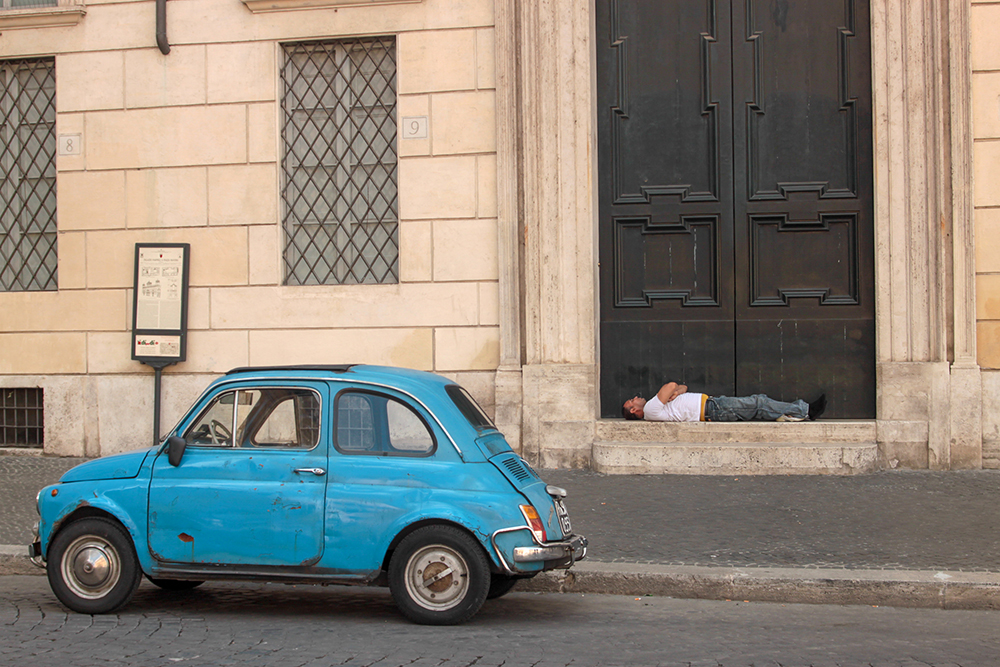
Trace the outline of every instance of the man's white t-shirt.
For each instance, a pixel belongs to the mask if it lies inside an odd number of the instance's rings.
[[[687,392],[676,397],[675,399],[664,404],[655,396],[648,400],[644,407],[644,419],[652,421],[678,422],[701,421],[701,413],[703,401],[703,394]]]

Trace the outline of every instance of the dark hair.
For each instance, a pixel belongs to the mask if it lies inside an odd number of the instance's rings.
[[[622,411],[622,415],[624,419],[629,420],[638,420],[642,418],[638,415],[637,415],[632,412],[623,404]]]

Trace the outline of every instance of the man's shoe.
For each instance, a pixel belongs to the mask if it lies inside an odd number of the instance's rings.
[[[824,393],[814,401],[809,403],[808,416],[809,420],[815,420],[821,416],[825,411],[827,405],[827,401]]]
[[[790,415],[782,415],[775,420],[778,422],[798,422],[803,421],[807,419],[807,417],[798,417]]]

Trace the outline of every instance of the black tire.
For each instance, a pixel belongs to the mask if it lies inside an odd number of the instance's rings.
[[[50,585],[57,598],[72,611],[88,614],[99,614],[112,612],[124,606],[131,598],[140,583],[142,574],[130,536],[118,523],[107,519],[92,517],[72,522],[57,533],[48,551],[47,572]]]
[[[205,581],[177,580],[163,579],[147,577],[150,582],[165,591],[175,592],[191,590],[201,585]]]
[[[392,555],[389,568],[389,587],[395,602],[405,617],[416,623],[432,625],[453,625],[465,622],[477,613],[486,599],[491,581],[487,558],[480,544],[466,532],[451,526],[427,526],[418,529],[403,539]]]
[[[510,592],[523,577],[518,577],[500,574],[492,574],[489,590],[486,599],[491,600],[499,598]]]

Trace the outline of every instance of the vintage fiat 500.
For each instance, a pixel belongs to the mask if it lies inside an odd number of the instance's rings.
[[[502,596],[519,580],[553,568],[567,568],[586,555],[586,539],[572,532],[561,489],[545,484],[508,443],[468,393],[451,380],[429,373],[395,368],[355,365],[236,369],[212,383],[160,446],[84,462],[38,493],[39,536],[29,549],[33,557],[46,561],[51,589],[65,606],[80,613],[106,613],[126,605],[144,576],[167,591],[192,588],[207,580],[229,579],[387,586],[404,616],[422,624],[453,624],[467,621],[487,599]]]

